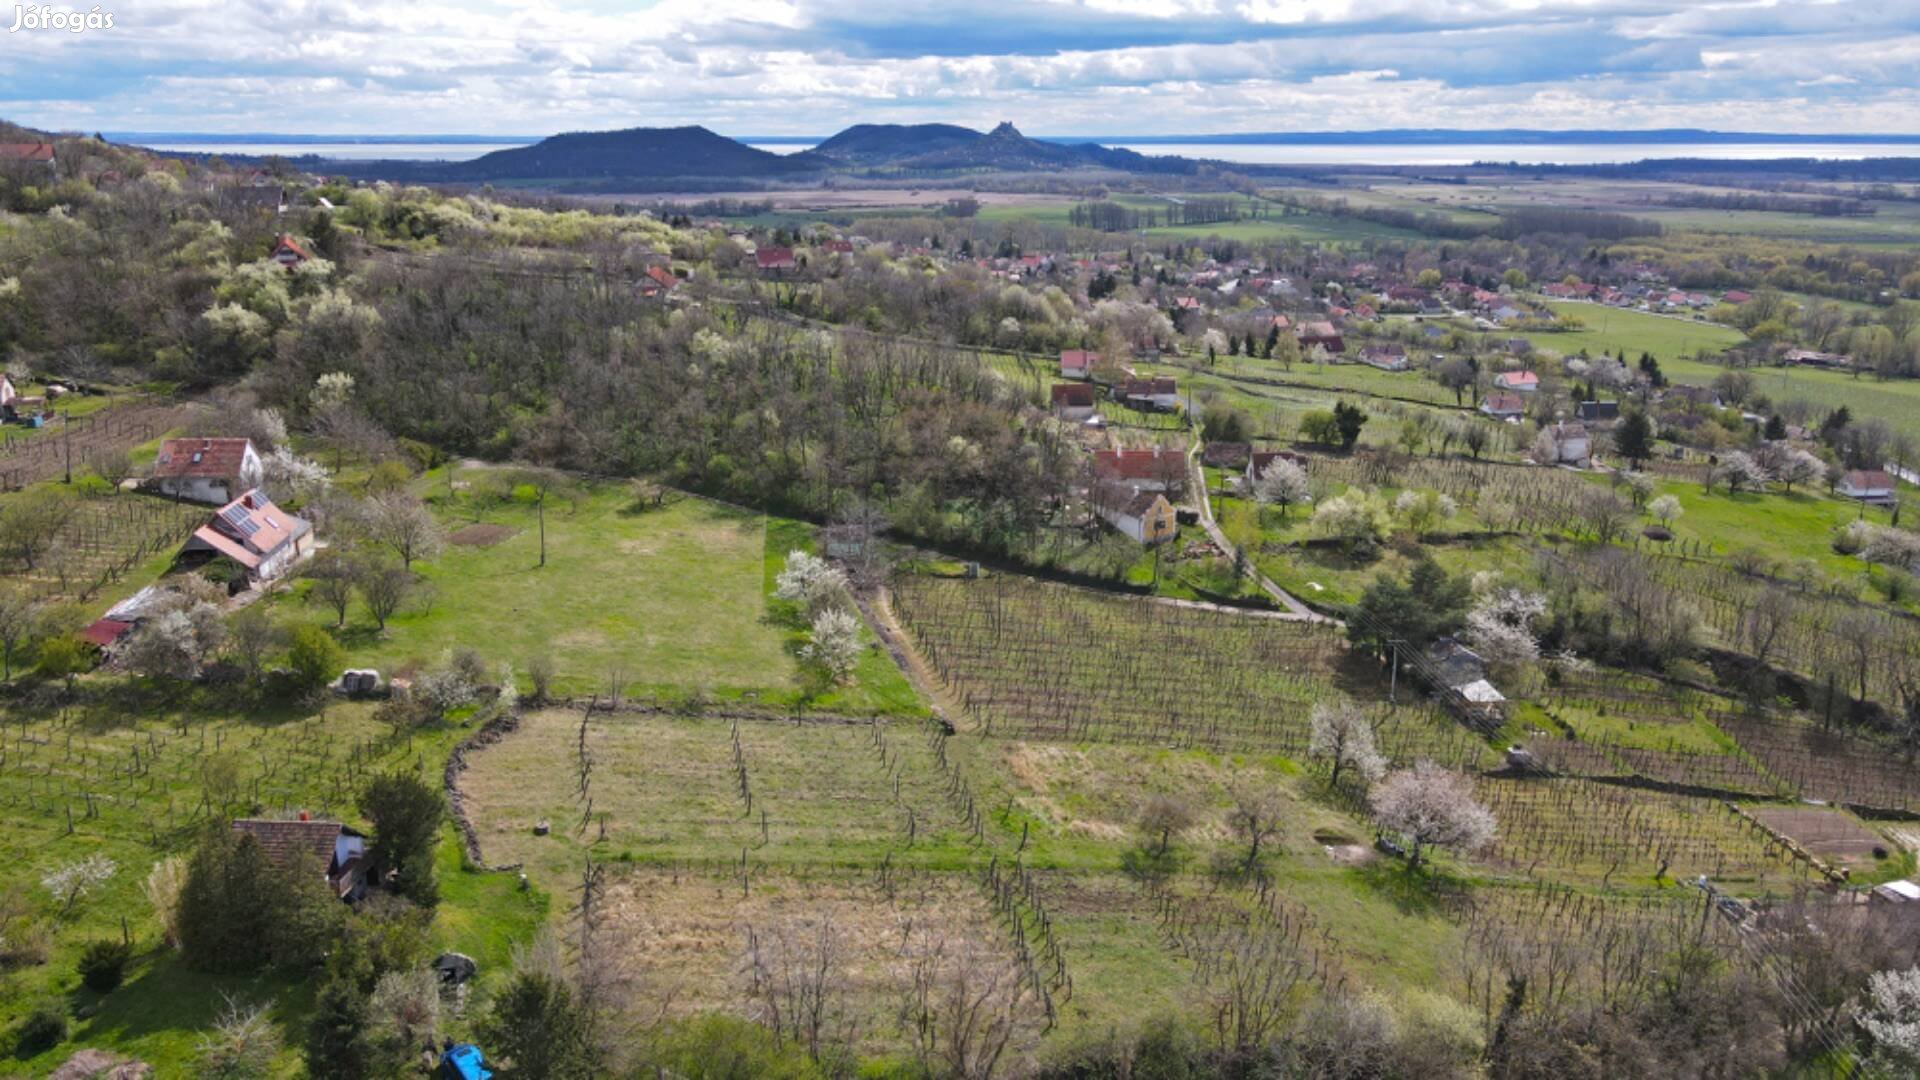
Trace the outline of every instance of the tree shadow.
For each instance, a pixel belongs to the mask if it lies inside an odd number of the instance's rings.
[[[1384,858],[1363,866],[1349,868],[1346,872],[1349,879],[1377,898],[1387,901],[1403,914],[1422,916],[1443,915],[1458,908],[1468,899],[1468,891],[1463,883],[1437,870],[1432,864],[1416,869],[1402,861]]]

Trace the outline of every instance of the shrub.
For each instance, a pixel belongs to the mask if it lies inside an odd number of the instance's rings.
[[[325,629],[313,624],[302,624],[295,627],[292,633],[288,655],[288,662],[296,689],[303,691],[315,690],[327,684],[344,667],[345,655],[341,647]]]
[[[15,1045],[17,1054],[22,1057],[31,1057],[52,1048],[67,1039],[68,1023],[65,1011],[55,1001],[42,1001],[21,1022],[16,1031]]]
[[[132,954],[131,946],[126,942],[109,939],[92,941],[82,953],[77,963],[77,971],[85,987],[98,993],[107,993],[120,986]]]

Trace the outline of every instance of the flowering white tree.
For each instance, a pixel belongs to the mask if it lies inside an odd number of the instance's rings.
[[[1307,501],[1310,496],[1310,486],[1306,470],[1296,462],[1283,458],[1276,458],[1269,463],[1259,475],[1253,486],[1254,497],[1259,504],[1280,506],[1283,519],[1289,506]]]
[[[1438,846],[1468,853],[1484,847],[1495,837],[1497,824],[1492,812],[1474,797],[1471,782],[1463,775],[1424,760],[1411,769],[1395,771],[1374,788],[1371,797],[1374,820],[1381,829],[1396,833],[1411,842],[1410,867],[1420,866],[1425,848]]]
[[[1913,1075],[1920,1070],[1920,967],[1901,971],[1878,972],[1869,977],[1868,1003],[1859,1016],[1860,1025],[1874,1041],[1876,1058],[1902,1075]]]
[[[1458,508],[1451,497],[1437,492],[1407,490],[1401,492],[1395,502],[1395,510],[1415,535],[1424,536],[1453,516]]]
[[[1652,499],[1647,506],[1648,513],[1664,527],[1670,527],[1685,511],[1677,495],[1666,494]]]
[[[1309,755],[1329,761],[1331,769],[1329,783],[1337,785],[1342,768],[1349,768],[1369,782],[1377,781],[1385,770],[1386,760],[1376,747],[1375,735],[1371,719],[1353,702],[1342,699],[1316,705],[1311,714]]]
[[[1796,483],[1805,484],[1817,483],[1826,476],[1826,464],[1817,456],[1803,449],[1789,448],[1780,458],[1773,470],[1774,479],[1782,483],[1789,492]]]
[[[277,499],[309,503],[325,495],[331,485],[331,479],[325,468],[313,460],[299,457],[284,445],[276,448],[263,458],[263,481],[269,493]]]
[[[1489,662],[1498,665],[1515,666],[1533,662],[1539,658],[1539,645],[1533,631],[1533,622],[1547,610],[1544,596],[1509,587],[1492,591],[1481,600],[1468,615],[1465,635],[1471,647]]]
[[[81,860],[57,868],[42,877],[42,884],[60,906],[63,917],[84,897],[100,888],[112,877],[117,868],[115,861],[98,853]]]
[[[1386,536],[1391,526],[1390,517],[1380,499],[1369,493],[1353,490],[1319,503],[1312,517],[1312,528],[1319,534],[1353,543],[1362,540],[1380,540]]]
[[[861,649],[859,619],[850,612],[839,608],[830,608],[819,613],[811,623],[811,640],[801,651],[802,658],[816,664],[837,683],[849,682],[857,663]]]
[[[797,549],[790,551],[782,570],[776,578],[776,598],[800,604],[809,612],[817,614],[827,605],[836,601],[843,595],[847,587],[847,579],[841,571],[817,556]]]
[[[1728,454],[1709,474],[1709,482],[1717,481],[1725,485],[1730,492],[1761,489],[1773,478],[1764,467],[1747,453],[1737,451]]]
[[[1920,534],[1893,527],[1874,527],[1867,535],[1860,552],[1861,557],[1869,563],[1904,569],[1920,569]]]

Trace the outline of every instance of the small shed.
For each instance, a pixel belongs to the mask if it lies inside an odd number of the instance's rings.
[[[1902,879],[1888,882],[1873,888],[1869,896],[1869,901],[1877,903],[1902,904],[1920,902],[1920,885],[1908,880]]]

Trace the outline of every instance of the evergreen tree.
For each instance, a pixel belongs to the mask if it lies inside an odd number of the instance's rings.
[[[434,867],[434,849],[445,813],[442,792],[417,777],[396,772],[373,779],[359,797],[359,811],[373,823],[374,831],[366,852],[372,872],[382,878],[390,871],[397,872],[397,891],[419,905],[430,907],[437,903],[438,895]]]
[[[1636,409],[1627,411],[1613,432],[1615,451],[1637,467],[1652,457],[1654,450],[1654,433],[1652,423],[1643,411]]]
[[[588,1018],[576,1001],[569,987],[544,973],[523,971],[496,997],[492,1011],[479,1025],[480,1038],[490,1056],[503,1063],[494,1071],[504,1080],[583,1080],[593,1075]]]

